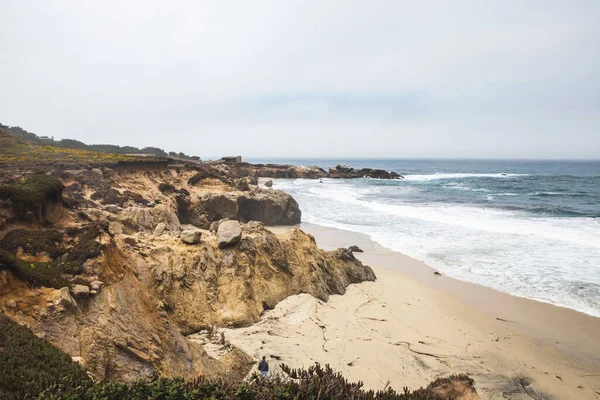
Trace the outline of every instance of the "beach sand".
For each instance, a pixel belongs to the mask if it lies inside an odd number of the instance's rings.
[[[405,386],[414,389],[426,385],[437,377],[466,372],[475,380],[477,390],[482,399],[541,399],[546,398],[569,399],[600,399],[600,319],[560,307],[504,294],[491,289],[441,276],[434,275],[434,270],[419,261],[381,247],[364,235],[306,224],[301,228],[315,237],[319,246],[327,250],[356,244],[365,251],[354,255],[375,270],[377,281],[351,285],[344,296],[334,295],[325,303],[305,294],[287,298],[270,311],[266,311],[260,321],[250,327],[224,330],[227,339],[257,359],[266,355],[273,372],[279,371],[278,365],[284,363],[292,367],[307,367],[316,362],[330,365],[352,381],[363,381],[367,388],[384,388],[387,383],[399,391]],[[274,228],[275,233],[284,233],[286,228]]]

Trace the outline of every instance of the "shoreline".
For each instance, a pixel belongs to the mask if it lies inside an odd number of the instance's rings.
[[[350,380],[362,380],[367,388],[382,388],[388,380],[397,391],[405,385],[414,390],[438,377],[465,372],[474,378],[480,398],[529,398],[526,393],[544,393],[549,398],[600,398],[600,344],[596,337],[600,331],[600,319],[576,311],[499,292],[486,287],[433,274],[434,269],[419,261],[380,246],[365,235],[303,223],[300,228],[314,236],[320,248],[327,250],[357,244],[365,253],[355,253],[356,257],[372,267],[378,277],[377,281],[351,285],[344,296],[331,296],[329,302],[323,303],[308,295],[291,296],[264,314],[259,322],[249,327],[225,330],[226,338],[256,359],[267,354],[275,371],[282,362],[293,367],[308,366],[315,362],[328,363]],[[281,234],[291,227],[269,228]]]
[[[575,310],[550,303],[518,296],[478,284],[443,275],[439,277],[433,274],[437,270],[421,261],[399,252],[388,249],[374,241],[365,234],[326,227],[314,224],[304,223],[298,227],[316,237],[319,247],[328,250],[358,244],[365,253],[354,253],[363,263],[391,269],[416,279],[438,290],[444,291],[485,313],[496,318],[518,322],[519,327],[529,334],[554,344],[560,344],[560,349],[568,353],[577,350],[581,343],[597,337],[600,333],[600,318]],[[593,362],[600,366],[600,339],[595,341],[593,349],[586,349],[586,354],[590,352],[595,355]],[[577,326],[578,330],[572,333],[572,326]]]

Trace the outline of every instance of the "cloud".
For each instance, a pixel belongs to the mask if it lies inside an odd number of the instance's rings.
[[[178,2],[138,1],[89,3],[63,0],[42,3],[27,0],[0,3],[0,122],[19,125],[36,132],[57,137],[71,137],[88,142],[108,142],[143,146],[151,145],[203,155],[231,153],[259,156],[323,156],[600,158],[600,51],[596,42],[600,34],[600,3],[593,1],[551,2],[410,1],[230,1]]]

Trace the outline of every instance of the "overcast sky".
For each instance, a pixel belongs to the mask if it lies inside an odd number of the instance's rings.
[[[600,158],[600,0],[432,1],[373,0],[173,1],[55,1],[0,0],[0,123],[19,126],[38,134],[97,143],[160,147],[202,156],[233,154],[266,157],[389,157]]]

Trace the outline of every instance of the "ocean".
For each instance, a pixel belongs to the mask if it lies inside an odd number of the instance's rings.
[[[252,162],[270,162],[301,165],[317,165],[324,168],[342,163],[358,168],[367,167],[392,170],[406,177],[402,180],[356,179],[352,180],[277,180],[275,187],[292,195],[300,205],[304,222],[366,234],[380,245],[416,258],[452,277],[490,287],[500,291],[569,308],[600,317],[600,161],[400,160],[329,160],[321,159],[275,160],[248,160]]]

